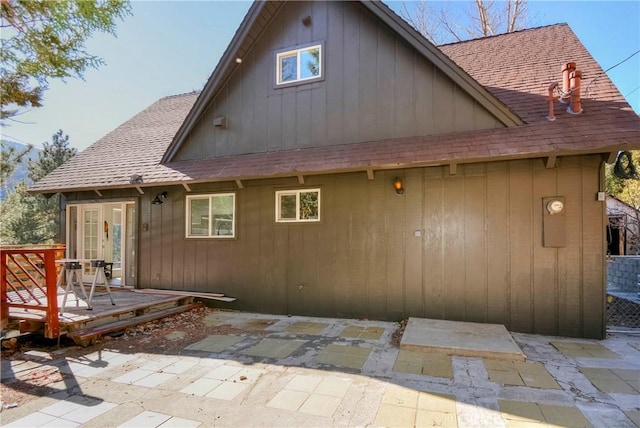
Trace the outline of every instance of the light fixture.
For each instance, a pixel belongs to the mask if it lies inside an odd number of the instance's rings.
[[[395,178],[394,183],[393,181],[393,186],[397,194],[402,194],[404,193],[404,189],[402,180],[399,178]]]
[[[166,191],[162,191],[164,192],[158,193],[155,197],[155,198],[151,203],[155,205],[163,204],[164,202],[164,200],[166,200],[168,196],[168,194]]]

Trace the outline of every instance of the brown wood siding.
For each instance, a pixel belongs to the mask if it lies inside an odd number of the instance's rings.
[[[524,160],[458,166],[456,175],[451,175],[448,166],[392,171],[376,171],[372,181],[363,173],[306,177],[306,186],[322,188],[321,222],[316,224],[279,224],[274,221],[275,190],[301,188],[296,178],[247,181],[241,190],[229,183],[193,184],[191,194],[234,191],[236,195],[236,240],[185,239],[185,190],[181,187],[147,189],[140,199],[140,221],[149,225],[148,231],[140,227],[139,286],[222,292],[239,298],[232,308],[257,312],[396,320],[411,316],[504,324],[513,331],[601,338],[604,333],[604,268],[603,257],[604,205],[595,198],[601,178],[599,156],[562,158],[560,167],[546,170],[543,160]],[[542,245],[542,197],[565,196],[567,223],[567,247],[547,248]],[[161,190],[168,190],[170,197],[163,205],[150,205],[153,196]],[[396,176],[403,180],[406,193],[397,196],[391,184]]]
[[[178,160],[210,158],[238,154],[341,144],[383,139],[493,128],[504,126],[428,61],[395,34],[360,4],[347,2],[288,2],[244,58],[242,63],[217,94],[174,158]],[[323,80],[284,88],[275,88],[275,52],[311,43],[323,43]],[[228,127],[223,129],[213,126],[213,119],[221,116],[226,117]],[[301,21],[304,16],[312,16],[312,24],[306,28]]]

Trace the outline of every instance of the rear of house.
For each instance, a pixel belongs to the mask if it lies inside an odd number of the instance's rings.
[[[256,312],[395,320],[411,316],[503,324],[513,331],[597,338],[604,336],[606,213],[602,196],[605,161],[613,161],[618,151],[639,146],[640,121],[605,74],[599,78],[582,104],[583,114],[569,115],[556,102],[556,121],[549,121],[548,84],[562,79],[561,67],[574,60],[587,80],[604,73],[566,25],[556,25],[435,48],[380,2],[255,2],[202,92],[162,98],[35,185],[33,191],[64,194],[68,257],[87,259],[101,258],[114,263],[114,278],[128,286],[225,293],[238,298],[231,308]]]

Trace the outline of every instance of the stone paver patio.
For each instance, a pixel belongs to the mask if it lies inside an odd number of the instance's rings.
[[[206,319],[207,324],[233,327],[234,334],[216,334],[188,344],[179,353],[121,353],[105,344],[104,349],[75,358],[66,358],[64,352],[48,353],[31,351],[26,359],[2,360],[2,383],[9,387],[14,382],[27,382],[42,370],[57,371],[66,376],[50,386],[50,394],[0,413],[0,425],[10,427],[54,426],[113,427],[304,426],[335,426],[545,427],[549,426],[640,427],[640,337],[617,335],[602,342],[520,334],[511,335],[527,356],[527,362],[401,350],[389,343],[398,324],[355,320],[284,317],[253,314],[213,312]]]

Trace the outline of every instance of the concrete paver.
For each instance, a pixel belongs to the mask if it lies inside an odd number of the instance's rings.
[[[566,355],[572,357],[601,358],[619,358],[618,354],[599,344],[582,342],[563,342],[554,341],[549,342],[560,351]]]
[[[482,427],[564,426],[625,427],[640,426],[640,336],[616,335],[604,341],[577,340],[515,333],[511,336],[528,357],[526,362],[419,352],[395,348],[389,341],[398,324],[349,320],[270,316],[261,314],[211,312],[206,322],[237,327],[251,325],[256,334],[246,329],[241,335],[215,335],[190,344],[178,352],[132,353],[116,352],[106,343],[101,351],[71,359],[57,353],[32,353],[24,360],[2,361],[2,384],[10,386],[16,382],[28,382],[40,372],[61,371],[66,377],[51,388],[51,394],[0,412],[0,425],[15,427],[48,426],[81,426],[89,428],[109,426],[195,427],[220,426],[415,426]]]
[[[409,351],[400,349],[392,371],[427,375],[435,377],[453,378],[453,374],[452,361],[450,356],[442,353],[426,353],[414,351]]]
[[[242,351],[243,354],[252,356],[270,358],[286,358],[303,345],[306,341],[300,340],[270,339],[263,339],[256,345]]]
[[[372,349],[358,346],[332,344],[325,347],[320,353],[316,359],[317,363],[354,369],[361,369],[364,365]]]

